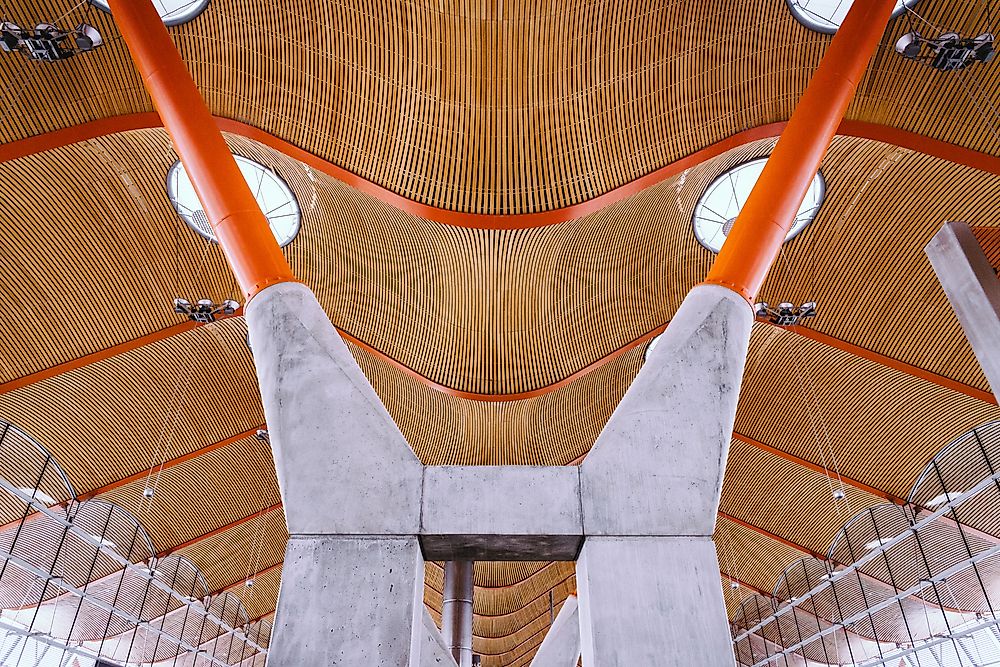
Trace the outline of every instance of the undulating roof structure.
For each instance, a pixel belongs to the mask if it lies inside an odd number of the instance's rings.
[[[208,0],[178,5],[168,30],[231,151],[243,167],[297,278],[310,287],[417,458],[426,466],[579,466],[689,291],[703,280],[757,176],[744,169],[769,156],[833,37],[798,17],[836,3],[801,0],[496,0]],[[0,294],[0,485],[0,638],[0,665],[117,664],[263,665],[270,639],[288,535],[243,308],[245,301],[112,15],[95,0],[3,0],[0,22],[72,31],[90,25],[103,42],[45,63],[15,40],[0,56]],[[995,470],[971,462],[1000,460],[1000,407],[923,249],[946,221],[967,222],[993,266],[1000,266],[1000,67],[994,59],[948,70],[896,50],[903,35],[977,37],[993,29],[1000,10],[987,0],[918,0],[891,19],[830,146],[795,233],[784,245],[758,296],[769,305],[753,323],[714,537],[736,658],[741,665],[908,664],[920,642],[992,619],[998,604],[1000,507]],[[573,562],[478,562],[475,567],[473,649],[486,667],[527,667],[577,583]],[[943,665],[999,664],[1000,642],[981,651],[951,639]],[[970,538],[975,578],[923,563]],[[427,561],[423,603],[440,624],[445,565]],[[779,302],[802,314],[815,303],[815,315],[778,321]],[[966,507],[923,521],[967,492]],[[199,299],[216,313],[198,318]],[[336,512],[318,496],[316,512]]]

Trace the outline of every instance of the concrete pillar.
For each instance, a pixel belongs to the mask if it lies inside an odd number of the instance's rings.
[[[246,318],[290,537],[268,663],[270,667],[349,665],[421,665],[420,652],[427,640],[422,618],[423,564],[418,541],[423,469],[310,290],[299,283],[282,283],[263,290],[247,305]]]
[[[958,319],[995,396],[1000,388],[1000,282],[968,225],[960,222],[947,222],[925,247],[925,252]]]
[[[568,596],[551,626],[531,663],[529,667],[576,667],[581,654],[579,607],[576,596]]]
[[[710,537],[602,537],[587,539],[577,563],[577,583],[580,600],[581,646],[584,665],[606,667],[635,665],[721,667],[732,667],[735,661],[719,576],[715,546]]]
[[[734,659],[718,572],[713,533],[753,317],[750,305],[728,288],[702,284],[692,289],[580,468],[585,540],[577,563],[583,664],[601,667],[652,664],[660,666],[733,665]]]
[[[449,650],[439,629],[424,606],[423,617],[423,626],[424,632],[419,667],[457,667],[456,663]]]
[[[473,625],[474,561],[466,560],[445,562],[444,575],[442,616],[442,634],[451,653],[459,667],[472,667],[473,653],[472,649]]]

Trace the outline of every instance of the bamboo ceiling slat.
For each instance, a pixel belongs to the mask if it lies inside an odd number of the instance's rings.
[[[200,540],[173,553],[184,556],[197,565],[204,576],[210,590],[218,590],[246,580],[247,576],[268,568],[283,561],[287,537],[283,511],[279,507],[232,528]]]
[[[155,497],[147,500],[142,493],[148,482],[140,479],[99,496],[131,511],[148,531],[158,551],[166,550],[281,502],[269,446],[251,436],[229,446],[197,457],[154,475],[149,483],[155,490]]]
[[[787,119],[830,39],[803,28],[780,1],[690,3],[680,0],[625,3],[606,1],[484,4],[469,0],[430,5],[419,1],[357,4],[311,0],[267,4],[214,0],[202,16],[171,31],[213,113],[255,125],[405,196],[454,210],[505,213],[553,209],[589,199],[747,127]],[[938,73],[898,57],[890,47],[908,25],[893,21],[848,117],[883,123],[995,154],[1000,144],[962,87],[962,81],[996,104],[998,69],[979,67],[960,76]],[[149,102],[110,17],[95,11],[89,16],[108,42],[101,50],[43,69],[12,56],[0,59],[5,80],[32,79],[33,95],[15,95],[13,111],[1,120],[0,137],[7,141],[98,118],[150,110]],[[978,9],[958,0],[947,0],[921,9],[936,24],[978,35]],[[25,25],[63,14],[69,8],[53,0],[21,0],[13,19]]]
[[[905,497],[926,463],[948,442],[977,425],[1000,418],[1000,408],[930,382],[920,381],[903,373],[780,329],[757,324],[752,332],[751,355],[744,378],[735,431],[812,463],[824,464],[830,469],[898,497]]]
[[[432,380],[459,390],[492,394],[535,390],[563,379],[666,322],[688,288],[702,278],[712,258],[692,237],[689,214],[704,187],[728,166],[767,152],[774,140],[759,140],[697,166],[593,215],[545,228],[521,230],[475,230],[444,226],[405,213],[245,138],[229,137],[234,150],[276,169],[295,191],[304,211],[303,231],[287,251],[295,271],[312,285],[337,326]],[[1000,201],[1000,178],[871,140],[840,137],[835,142],[823,168],[831,191],[820,217],[786,248],[761,296],[769,301],[817,299],[821,316],[809,325],[828,335],[978,388],[986,384],[921,250],[944,219],[965,219],[987,224]],[[60,296],[64,312],[80,312],[79,318],[37,320],[6,314],[8,377],[16,377],[172,323],[168,305],[176,295],[234,296],[235,286],[217,247],[208,245],[178,222],[163,197],[162,176],[174,159],[163,130],[141,130],[90,141],[84,154],[78,145],[1,165],[25,179],[40,178],[38,160],[70,171],[110,169],[103,163],[95,167],[84,158],[96,150],[117,166],[116,176],[90,197],[136,192],[146,208],[118,208],[129,225],[144,230],[143,250],[137,253],[117,227],[92,229],[89,244],[118,259],[90,272],[95,281],[88,289],[68,289]],[[56,284],[79,285],[77,268],[53,243],[38,245],[23,227],[10,228],[22,265],[7,283],[16,286],[27,277],[41,284],[58,275]],[[80,324],[101,318],[103,302],[113,299],[133,299],[128,311],[156,314],[157,321],[134,328],[103,327],[105,339],[87,343],[91,328]],[[58,217],[58,238],[78,227],[74,211]]]
[[[833,498],[834,482],[824,475],[734,439],[730,448],[720,506],[720,511],[813,551],[825,553],[834,537],[844,524],[858,510],[883,502],[883,499],[849,486],[845,486],[845,500],[837,501]],[[891,465],[890,461],[882,460],[882,465]],[[878,458],[877,452],[872,452],[872,458]],[[809,516],[809,521],[803,521],[802,516]]]
[[[715,539],[721,570],[738,581],[770,594],[782,573],[788,565],[803,557],[804,553],[741,525],[724,517],[719,517],[716,526]],[[738,596],[730,595],[733,590],[727,581],[723,589],[726,593],[727,605]]]
[[[250,356],[245,344],[245,323],[234,317],[44,381],[0,396],[0,415],[25,429],[48,448],[64,467],[80,494],[103,486],[260,425],[263,417]]]

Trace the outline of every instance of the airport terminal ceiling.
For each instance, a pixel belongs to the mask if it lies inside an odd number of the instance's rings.
[[[311,287],[417,456],[426,464],[576,465],[584,458],[688,290],[703,278],[750,187],[831,40],[830,31],[795,17],[810,10],[807,0],[584,0],[525,2],[354,0],[214,0],[163,5],[171,35],[258,198],[295,273]],[[261,649],[273,618],[287,534],[237,285],[203,215],[109,12],[76,0],[0,0],[0,23],[74,31],[83,23],[94,30],[73,55],[44,63],[17,46],[0,54],[0,223],[1,261],[0,416],[8,437],[40,445],[71,486],[55,503],[104,501],[135,520],[150,539],[150,553],[196,568],[190,585],[240,603],[228,626],[255,626]],[[935,455],[966,432],[1000,418],[1000,409],[922,250],[945,221],[968,222],[993,263],[1000,266],[1000,67],[995,59],[948,71],[896,51],[903,35],[979,37],[994,28],[1000,8],[980,0],[918,0],[891,21],[760,297],[771,306],[754,323],[716,532],[724,593],[735,636],[747,629],[745,600],[781,598],[786,569],[806,557],[824,558],[845,524],[868,508],[906,504],[915,483]],[[486,666],[527,666],[560,606],[575,589],[573,563],[479,563],[476,568],[474,647]],[[428,562],[424,602],[440,621],[442,567]],[[12,480],[39,475],[37,460],[0,464]],[[0,576],[0,621],[18,623],[18,601],[6,603]],[[785,302],[800,316],[785,327],[772,321]]]

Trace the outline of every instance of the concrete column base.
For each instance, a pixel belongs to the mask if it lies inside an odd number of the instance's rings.
[[[588,667],[634,667],[638,665],[656,665],[660,667],[733,667],[735,660],[719,576],[719,567],[714,542],[708,537],[587,537],[577,563],[577,572],[583,664]]]
[[[292,536],[288,543],[268,663],[269,667],[325,667],[353,665],[380,665],[396,667],[437,663],[420,661],[421,648],[429,642],[424,624],[423,587],[424,564],[416,537],[362,537]]]

